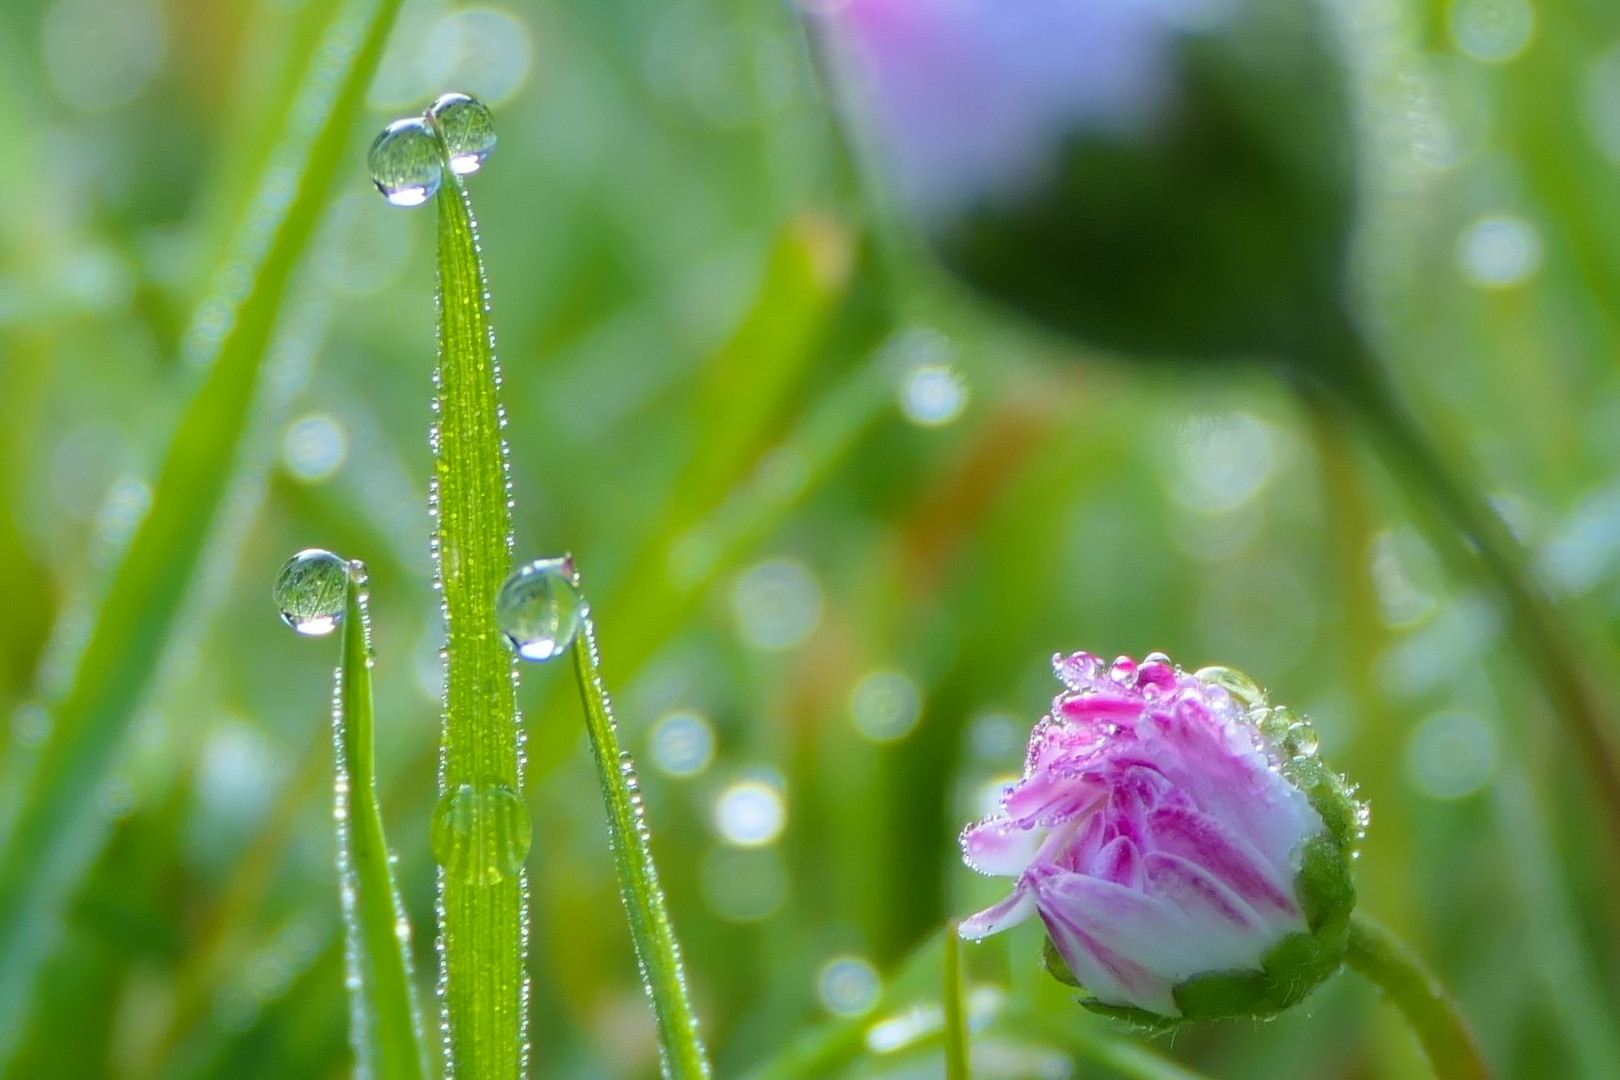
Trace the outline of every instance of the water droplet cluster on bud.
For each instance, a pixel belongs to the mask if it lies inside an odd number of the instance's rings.
[[[494,781],[480,785],[464,783],[450,789],[441,798],[432,817],[430,839],[434,856],[450,877],[467,884],[492,885],[514,877],[520,872],[532,843],[532,823],[525,803],[510,787]]]
[[[420,206],[433,197],[441,186],[446,166],[458,176],[477,172],[494,148],[496,139],[491,112],[481,101],[467,94],[453,92],[440,95],[422,116],[403,118],[390,123],[373,142],[367,159],[374,184],[390,203],[404,207]]]
[[[584,603],[576,585],[571,558],[539,559],[518,569],[503,584],[496,597],[497,623],[521,658],[541,663],[556,658],[568,648],[578,632],[584,612]]]
[[[313,548],[299,551],[285,563],[277,575],[273,588],[273,597],[283,620],[298,633],[307,636],[325,636],[331,633],[341,621],[350,580],[349,562],[329,551]]]

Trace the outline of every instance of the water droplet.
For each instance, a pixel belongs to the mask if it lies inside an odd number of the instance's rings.
[[[578,633],[584,610],[584,603],[575,585],[571,558],[566,557],[536,560],[518,569],[503,584],[496,597],[496,615],[498,624],[520,656],[529,661],[542,662],[554,659],[567,649]]]
[[[437,126],[444,143],[452,171],[463,176],[478,171],[495,147],[497,141],[491,111],[478,99],[464,93],[452,92],[441,95],[429,108],[426,115],[429,122]]]
[[[1296,756],[1310,757],[1316,755],[1319,749],[1319,738],[1315,729],[1308,723],[1300,721],[1292,724],[1287,728],[1284,741],[1286,749]]]
[[[532,842],[532,825],[526,805],[510,787],[495,781],[478,786],[465,782],[445,792],[434,812],[429,839],[436,859],[450,875],[468,884],[492,885],[519,874]]]
[[[435,195],[442,181],[443,169],[440,141],[423,118],[413,117],[394,121],[388,125],[372,144],[367,159],[375,186],[395,206],[410,207],[421,205]]]
[[[714,731],[708,720],[695,712],[679,711],[667,714],[660,720],[651,735],[651,745],[654,761],[662,771],[672,776],[687,777],[700,773],[712,762],[715,746]]]
[[[850,711],[855,727],[868,738],[878,742],[897,741],[910,733],[919,721],[922,704],[920,688],[908,675],[899,671],[877,671],[868,675],[858,683],[851,694]]]
[[[761,847],[772,843],[781,835],[786,823],[786,809],[780,790],[768,782],[747,779],[733,785],[721,793],[715,804],[715,827],[724,840],[739,847]]]
[[[1257,684],[1244,673],[1236,669],[1223,666],[1209,666],[1200,669],[1194,673],[1196,678],[1208,685],[1225,689],[1238,704],[1245,708],[1254,708],[1264,706],[1266,702],[1265,694]]]
[[[346,561],[329,550],[311,548],[298,552],[283,565],[275,581],[272,595],[284,621],[298,633],[308,636],[326,636],[336,628],[342,617],[349,580],[349,567]]]
[[[877,1004],[881,996],[882,986],[881,976],[874,966],[861,956],[843,955],[830,959],[820,970],[817,980],[817,995],[824,1008],[837,1016],[861,1016],[871,1011]]]

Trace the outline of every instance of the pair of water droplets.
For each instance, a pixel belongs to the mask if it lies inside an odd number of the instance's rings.
[[[460,176],[478,171],[495,147],[496,139],[491,111],[481,101],[467,94],[454,92],[441,95],[421,116],[403,118],[390,123],[373,142],[367,159],[373,181],[381,193],[394,205],[408,207],[421,205],[433,197],[441,186],[445,168]]]
[[[436,859],[451,878],[473,885],[492,885],[517,876],[532,844],[532,822],[521,796],[496,778],[480,782],[456,784],[442,795],[433,815],[429,839]],[[576,638],[586,612],[570,558],[531,561],[510,575],[498,592],[495,602],[497,623],[520,658],[542,663],[562,655]],[[289,559],[277,576],[272,593],[283,621],[304,636],[327,636],[340,626],[355,565],[324,549],[306,549]]]

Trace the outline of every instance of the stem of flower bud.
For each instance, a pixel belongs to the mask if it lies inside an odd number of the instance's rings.
[[[1438,1080],[1490,1080],[1491,1073],[1462,1014],[1436,977],[1430,973],[1416,954],[1382,925],[1359,912],[1351,916],[1346,963],[1379,986],[1400,1010],[1421,1043]]]
[[[1620,755],[1615,746],[1616,715],[1613,703],[1589,672],[1603,669],[1590,657],[1588,644],[1564,618],[1548,589],[1528,564],[1522,545],[1479,491],[1457,475],[1391,385],[1356,330],[1345,328],[1320,338],[1314,346],[1327,361],[1316,368],[1331,375],[1306,389],[1307,394],[1325,394],[1335,403],[1348,406],[1369,426],[1379,450],[1404,482],[1421,491],[1451,526],[1460,545],[1451,545],[1482,567],[1524,654],[1537,673],[1550,706],[1561,721],[1577,757],[1586,765],[1603,811],[1598,817],[1607,823],[1611,875],[1620,869]]]

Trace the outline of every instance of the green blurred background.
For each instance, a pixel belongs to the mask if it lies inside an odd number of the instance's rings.
[[[324,1078],[350,1075],[329,805],[332,642],[299,640],[278,623],[268,585],[293,550],[320,545],[371,564],[385,803],[417,932],[418,968],[432,980],[431,810],[440,672],[425,511],[434,314],[431,212],[392,209],[369,186],[362,157],[374,130],[454,87],[495,107],[501,146],[473,181],[503,363],[522,558],[573,551],[587,579],[628,745],[640,761],[654,841],[721,1076],[745,1076],[822,1024],[827,1041],[797,1075],[937,1076],[938,925],[1003,893],[960,866],[954,837],[1020,768],[1024,736],[1051,700],[1054,651],[1169,652],[1183,664],[1232,663],[1307,711],[1374,809],[1358,879],[1366,909],[1409,936],[1458,994],[1504,1077],[1620,1077],[1614,889],[1577,770],[1478,585],[1446,574],[1403,499],[1359,440],[1259,376],[1176,379],[1069,352],[963,300],[886,243],[852,180],[789,6],[729,0],[580,0],[479,7],[409,0],[355,136],[327,220],[288,293],[227,510],[174,638],[112,782],[82,794],[112,826],[108,846],[67,910],[9,1078]],[[1,6],[0,393],[0,691],[7,709],[0,791],[17,791],[200,372],[189,349],[236,234],[302,73],[336,6],[319,0],[10,0]],[[1437,438],[1473,468],[1579,618],[1613,638],[1620,623],[1620,9],[1609,0],[1408,0],[1388,31],[1410,42],[1412,65],[1374,80],[1402,126],[1363,249],[1366,293],[1393,367]],[[529,730],[534,1076],[654,1076],[655,1045],[606,851],[601,812],[568,673],[529,666],[519,695]],[[1424,1076],[1408,1035],[1367,984],[1343,975],[1276,1024],[1191,1030],[1154,1048],[1216,1078]],[[1037,936],[1028,928],[968,952],[982,1077],[1117,1076],[1087,1055],[1110,1032],[1036,971]]]

